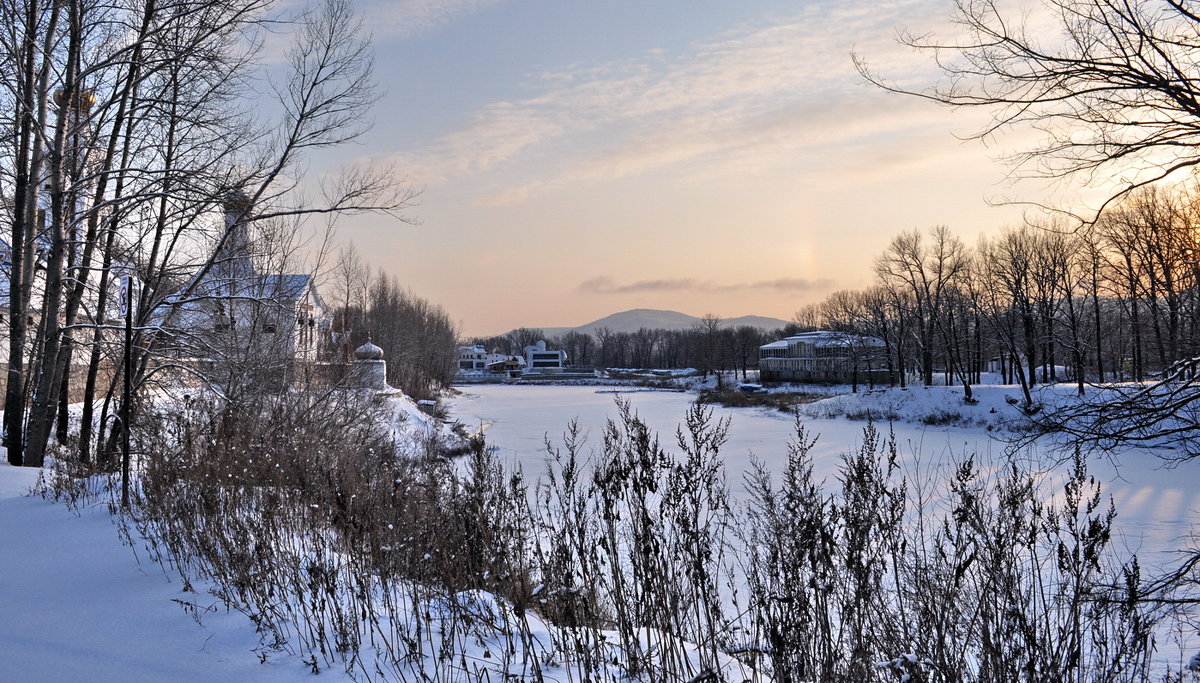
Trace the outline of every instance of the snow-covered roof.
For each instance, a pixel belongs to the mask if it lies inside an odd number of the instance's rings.
[[[882,347],[886,345],[884,341],[876,337],[850,334],[836,331],[815,331],[795,335],[761,346],[760,349],[785,349],[792,345],[799,343],[806,343],[818,348],[827,347],[863,346]]]
[[[228,278],[214,277],[210,274],[195,285],[185,298],[175,294],[167,298],[169,303],[178,303],[182,300],[222,298],[240,298],[272,300],[281,302],[290,301],[298,301],[304,298],[305,292],[312,281],[312,276],[307,274],[287,274],[254,276],[249,278]]]
[[[263,291],[280,299],[291,300],[298,300],[303,298],[306,289],[312,280],[312,276],[307,274],[280,274],[276,275],[266,275],[262,277]]]

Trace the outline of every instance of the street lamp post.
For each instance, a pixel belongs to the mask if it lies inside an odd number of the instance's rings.
[[[135,304],[136,282],[133,269],[126,267],[120,275],[119,311],[124,321],[124,332],[121,409],[120,413],[121,435],[121,498],[122,508],[127,510],[129,506],[130,455],[130,404],[132,392],[132,333]]]

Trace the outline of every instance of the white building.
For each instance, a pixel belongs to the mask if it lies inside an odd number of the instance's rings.
[[[545,340],[540,340],[536,344],[525,347],[525,363],[527,372],[542,373],[552,373],[561,372],[566,368],[567,357],[565,351],[559,350],[548,350]]]
[[[482,345],[458,346],[458,358],[457,365],[459,373],[483,372],[485,371],[494,374],[502,374],[512,372],[520,372],[526,365],[525,359],[520,356],[515,356],[493,352],[487,352]]]
[[[459,371],[480,371],[486,369],[489,354],[482,345],[475,345],[471,346],[459,346],[457,365]]]
[[[211,269],[197,274],[181,291],[165,300],[156,318],[182,354],[209,363],[233,368],[243,358],[247,369],[274,381],[292,382],[296,377],[299,367],[316,361],[321,341],[328,337],[330,318],[311,274],[263,273],[255,262],[246,219],[249,210],[248,201],[242,193],[231,193],[224,202],[227,239],[218,250]]]

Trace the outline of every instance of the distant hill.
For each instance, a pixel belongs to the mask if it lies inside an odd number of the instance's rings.
[[[547,327],[541,328],[547,337],[557,336],[571,331],[593,334],[600,328],[606,328],[614,332],[635,332],[641,328],[675,330],[689,329],[701,322],[701,318],[674,311],[649,309],[635,309],[610,315],[595,321],[576,327]],[[786,320],[760,316],[744,316],[735,318],[722,319],[722,327],[734,327],[749,325],[765,330],[776,330],[788,324]]]

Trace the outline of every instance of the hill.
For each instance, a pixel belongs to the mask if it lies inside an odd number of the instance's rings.
[[[641,328],[675,330],[689,329],[701,322],[701,318],[675,311],[648,309],[635,309],[613,314],[577,327],[541,327],[547,337],[557,336],[572,331],[583,333],[594,334],[598,329],[605,328],[613,332],[635,332]],[[768,317],[751,315],[721,320],[724,327],[734,327],[749,325],[765,330],[776,330],[788,324],[785,320]]]

